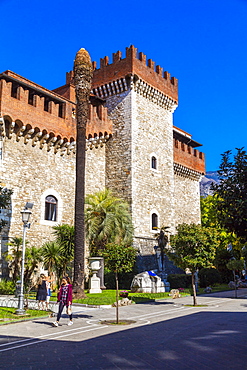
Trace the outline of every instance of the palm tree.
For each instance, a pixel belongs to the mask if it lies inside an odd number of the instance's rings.
[[[74,255],[75,235],[75,231],[74,226],[73,226],[66,224],[62,224],[53,227],[54,231],[54,234],[56,238],[56,243],[60,245],[60,252],[63,257],[69,262],[73,259]]]
[[[89,113],[89,100],[92,82],[93,72],[91,60],[88,53],[85,49],[81,49],[77,52],[74,64],[74,79],[77,103],[76,113],[77,121],[76,153],[76,180],[75,203],[75,243],[74,266],[73,293],[78,298],[84,297],[84,267],[85,251],[84,220],[84,207],[85,185],[85,161],[86,129]]]
[[[8,263],[8,267],[11,271],[12,273],[12,277],[13,281],[15,281],[19,278],[20,274],[21,267],[22,249],[23,239],[20,237],[13,237],[9,243],[6,244],[11,247],[10,251],[5,252],[4,255],[5,259]],[[28,243],[27,241],[26,244]]]
[[[31,248],[27,248],[25,252],[25,265],[24,280],[26,284],[30,279],[33,273],[38,267],[39,263],[41,263],[43,259],[42,252],[43,251],[39,248],[34,247],[36,246],[32,246]]]
[[[61,263],[60,248],[59,244],[53,241],[52,241],[45,243],[42,248],[43,261],[48,270],[48,274],[50,275],[55,271],[58,275],[59,276],[59,271],[61,267]]]
[[[75,233],[75,231],[74,226],[71,226],[67,224],[61,224],[63,225],[58,225],[53,227],[55,236],[56,236],[55,242],[60,246],[59,251],[60,256],[61,258],[61,262],[62,272],[63,276],[67,274],[67,270],[71,268],[71,261],[73,260],[74,256]]]
[[[133,236],[133,228],[128,204],[120,199],[114,196],[110,190],[106,189],[93,194],[91,194],[86,196],[85,201],[86,206],[85,213],[85,224],[86,236],[89,243],[91,255],[96,255],[100,249],[104,249],[104,246],[109,243],[122,243],[126,245],[131,245]]]

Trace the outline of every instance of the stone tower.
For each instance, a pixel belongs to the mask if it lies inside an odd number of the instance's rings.
[[[105,98],[109,116],[113,123],[113,134],[106,146],[106,186],[112,189],[116,194],[129,202],[135,229],[135,244],[139,246],[142,252],[150,253],[153,245],[151,241],[157,232],[157,228],[164,226],[170,227],[170,232],[174,232],[177,224],[183,222],[200,222],[199,189],[199,180],[204,171],[204,156],[193,147],[201,145],[192,140],[191,135],[173,126],[173,113],[178,104],[178,81],[167,72],[163,72],[162,68],[150,59],[146,60],[146,56],[137,50],[133,45],[126,49],[126,55],[123,59],[120,51],[113,54],[112,63],[109,63],[108,56],[100,60],[100,68],[96,69],[96,63],[93,63],[94,70],[93,93],[100,98]]]
[[[109,115],[113,123],[113,138],[107,143],[106,156],[106,186],[130,203],[135,230],[135,236],[140,237],[150,237],[153,233],[157,232],[156,227],[169,226],[174,230],[174,181],[173,158],[173,113],[178,103],[178,80],[172,77],[159,66],[154,67],[154,63],[150,58],[147,62],[144,53],[137,53],[137,49],[132,46],[126,49],[126,56],[123,60],[119,51],[113,54],[113,63],[109,64],[108,57],[101,59],[100,68],[94,70],[93,93],[98,96],[105,99]]]

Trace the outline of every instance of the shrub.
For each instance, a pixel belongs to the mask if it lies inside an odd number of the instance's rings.
[[[131,283],[133,279],[136,274],[136,271],[131,271],[133,272],[125,273],[120,273],[118,274],[119,284],[119,289],[130,289]],[[105,270],[104,281],[104,283],[107,289],[116,289],[115,274],[115,273]]]
[[[220,274],[218,270],[214,268],[203,268],[199,271],[199,275],[200,287],[204,288],[210,285],[212,286],[218,283],[221,283],[221,278]]]
[[[183,274],[170,274],[167,279],[170,284],[170,288],[172,289],[187,288],[191,285],[191,275]]]
[[[14,294],[15,292],[15,283],[12,281],[3,280],[1,281],[0,282],[0,294]]]

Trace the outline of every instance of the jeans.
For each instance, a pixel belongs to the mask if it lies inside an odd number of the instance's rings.
[[[66,303],[62,301],[60,301],[59,304],[59,308],[57,316],[57,321],[59,321],[61,317],[62,312],[64,308],[66,305]],[[69,318],[72,322],[72,315],[73,314],[69,315]]]

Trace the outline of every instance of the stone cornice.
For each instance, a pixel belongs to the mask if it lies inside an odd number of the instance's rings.
[[[189,178],[196,181],[200,181],[201,177],[202,179],[203,174],[199,172],[195,171],[194,170],[177,163],[174,163],[174,174],[182,177]]]
[[[156,89],[141,79],[139,77],[135,82],[135,78],[133,78],[132,86],[134,90],[135,91],[149,100],[155,103],[161,107],[173,113],[177,107],[177,102],[169,97],[170,96],[166,95],[162,92]]]
[[[122,78],[114,81],[95,88],[92,91],[96,96],[104,99],[111,96],[116,95],[123,92],[128,90],[128,86],[126,78]]]
[[[177,102],[157,89],[153,87],[141,79],[136,75],[131,74],[125,77],[111,82],[95,88],[92,91],[92,93],[101,98],[105,99],[111,96],[119,94],[124,92],[128,90],[128,89],[133,90],[140,95],[141,95],[163,108],[173,113],[177,106]]]
[[[109,139],[109,138],[113,136],[111,134],[109,135],[107,134],[103,136],[99,136],[92,138],[86,139],[86,150],[100,147],[104,147],[103,146]]]
[[[62,156],[66,154],[68,155],[76,152],[76,141],[67,141],[59,136],[53,136],[45,132],[40,131],[36,131],[32,128],[28,128],[24,125],[19,127],[15,122],[9,123],[8,128],[5,128],[5,123],[3,117],[0,117],[0,140],[5,139],[3,138],[12,139],[13,135],[18,143],[22,138],[25,145],[27,145],[30,141],[33,147],[37,146],[41,149],[46,149],[49,153],[53,148],[54,154],[58,153]],[[92,137],[86,140],[86,150],[89,149],[101,147],[107,142],[112,135],[105,133],[104,135]]]

